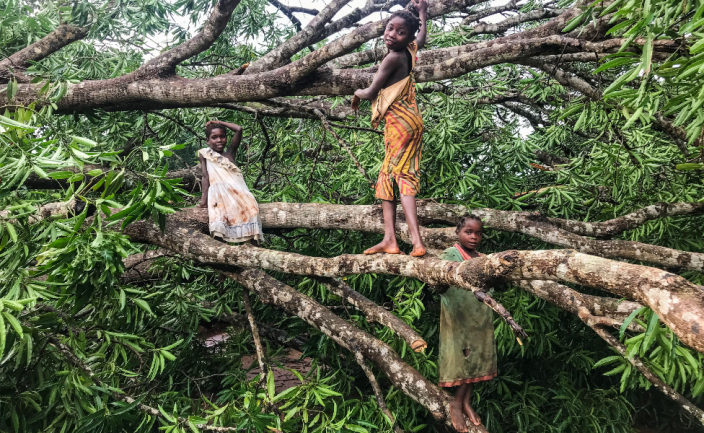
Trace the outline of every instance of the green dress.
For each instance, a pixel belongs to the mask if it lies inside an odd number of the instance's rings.
[[[463,384],[489,380],[497,375],[497,360],[492,311],[489,307],[477,300],[473,292],[452,286],[441,297],[440,337],[439,356],[439,386],[444,387],[451,387]],[[442,260],[457,261],[464,261],[460,252],[455,246],[445,250],[441,256]]]

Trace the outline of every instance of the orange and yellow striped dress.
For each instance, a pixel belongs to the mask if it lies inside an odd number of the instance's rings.
[[[376,186],[376,199],[394,201],[393,184],[395,180],[401,195],[417,196],[420,185],[419,172],[422,149],[423,122],[416,100],[416,85],[412,71],[415,66],[417,46],[414,40],[407,48],[411,55],[412,64],[411,72],[408,77],[380,91],[372,107],[372,125],[375,129],[383,118],[385,122],[384,136],[385,140],[385,157],[381,168]]]

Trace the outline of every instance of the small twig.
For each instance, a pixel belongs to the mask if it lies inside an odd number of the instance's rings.
[[[482,302],[488,306],[503,318],[504,318],[512,330],[518,341],[522,345],[521,337],[528,339],[528,336],[523,329],[512,317],[505,307],[496,301],[485,292],[480,290],[473,293],[480,302]]]
[[[364,372],[370,383],[375,394],[378,406],[393,426],[394,431],[397,433],[404,433],[396,421],[395,417],[388,408],[385,402],[385,400],[380,387],[372,371],[367,365],[363,356],[354,342],[351,342],[351,346],[354,350],[354,356],[356,361]]]
[[[261,160],[261,170],[257,178],[254,183],[255,188],[265,173],[265,166],[267,154],[272,145],[266,126],[259,116],[255,116],[255,119],[260,126],[266,141],[266,145],[262,153]]]
[[[314,113],[320,118],[323,125],[325,129],[333,135],[341,146],[345,149],[354,162],[358,169],[362,174],[367,181],[371,188],[375,188],[375,183],[370,179],[366,172],[357,159],[351,150],[348,144],[333,130],[324,114],[318,109],[314,109]]]
[[[309,201],[312,195],[311,186],[311,182],[317,165],[318,159],[319,154],[326,137],[327,130],[323,128],[323,133],[320,142],[316,148],[313,154],[313,159],[314,159],[312,168],[308,178],[307,184],[307,188],[309,192],[308,199]]]
[[[344,125],[337,123],[329,122],[332,126],[345,129],[356,130],[375,133],[379,135],[384,135],[384,132],[382,131],[370,128],[359,127]]]

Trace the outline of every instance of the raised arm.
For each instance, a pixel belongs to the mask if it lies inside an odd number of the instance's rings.
[[[372,100],[377,97],[379,92],[392,74],[398,69],[403,66],[403,57],[404,53],[390,52],[383,60],[378,71],[369,87],[365,89],[358,89],[354,94],[357,98],[367,100]],[[355,109],[359,108],[354,103],[353,99],[353,108]]]
[[[418,50],[422,49],[425,45],[427,34],[427,16],[428,0],[413,0],[413,3],[418,12],[420,20],[420,27],[415,39],[418,49]]]

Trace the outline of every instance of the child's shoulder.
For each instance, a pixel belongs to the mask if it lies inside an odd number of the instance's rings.
[[[389,64],[392,66],[396,66],[400,67],[404,64],[406,60],[406,56],[404,51],[389,51],[384,58],[382,62]]]
[[[444,260],[461,261],[461,255],[460,253],[455,246],[453,246],[444,250],[440,257]]]

